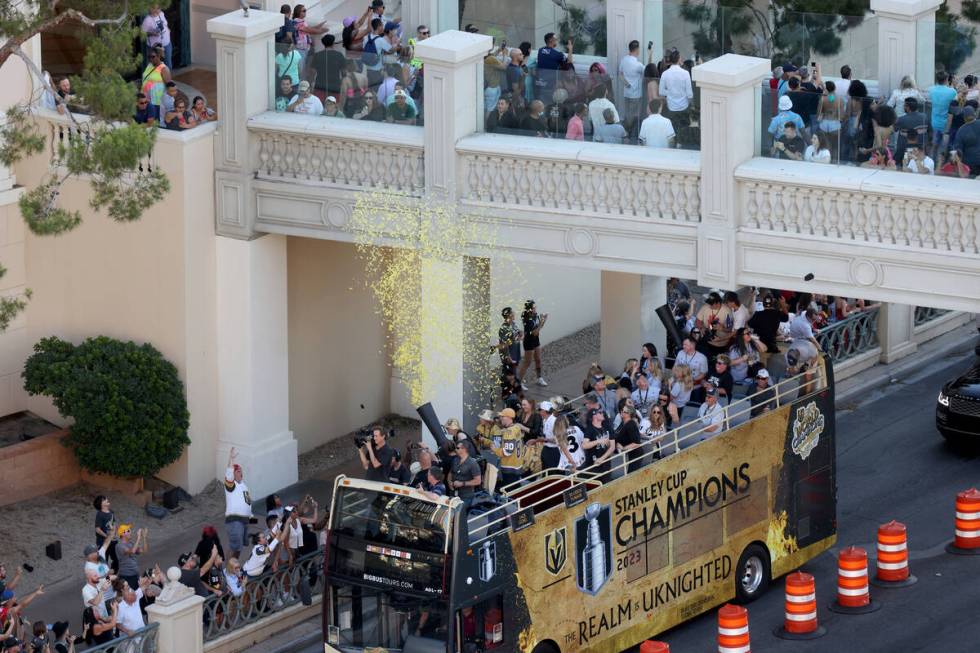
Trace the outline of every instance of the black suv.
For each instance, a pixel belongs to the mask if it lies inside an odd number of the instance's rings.
[[[936,424],[938,429],[945,438],[966,440],[972,438],[980,439],[980,344],[974,349],[977,356],[970,369],[956,379],[945,384],[939,394],[936,409]]]

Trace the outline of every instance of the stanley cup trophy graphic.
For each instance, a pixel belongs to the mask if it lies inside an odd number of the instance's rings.
[[[578,586],[580,590],[592,595],[597,594],[609,578],[610,566],[609,562],[610,556],[609,544],[603,537],[603,525],[608,539],[609,510],[593,502],[586,509],[584,517],[580,518],[576,524],[577,538]]]
[[[496,549],[494,540],[489,540],[484,542],[479,551],[479,573],[480,579],[484,582],[488,582],[495,576],[496,570]]]

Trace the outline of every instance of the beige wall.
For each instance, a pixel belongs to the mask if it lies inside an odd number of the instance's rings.
[[[52,334],[75,342],[98,335],[151,343],[176,365],[185,384],[191,416],[191,445],[180,460],[160,475],[196,493],[213,477],[214,437],[216,430],[216,369],[214,363],[214,305],[213,126],[177,135],[161,134],[155,153],[156,164],[169,175],[171,193],[134,223],[118,224],[88,208],[89,188],[83,180],[71,180],[63,186],[61,205],[81,208],[84,223],[70,233],[55,237],[37,237],[28,233],[25,241],[27,285],[35,292],[26,314],[28,343]],[[19,181],[28,186],[36,184],[48,168],[48,157],[41,154],[16,167]],[[64,424],[47,398],[32,398],[27,406],[55,423]]]
[[[390,371],[387,362],[384,331],[371,291],[365,287],[363,263],[358,259],[353,245],[342,243],[290,236],[288,240],[288,274],[290,425],[301,452],[310,450],[332,438],[370,422],[388,412]]]

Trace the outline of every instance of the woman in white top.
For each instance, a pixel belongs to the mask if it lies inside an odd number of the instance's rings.
[[[559,415],[556,419],[553,432],[561,453],[558,466],[559,470],[573,472],[583,466],[585,459],[585,452],[583,446],[584,434],[578,427],[569,425],[567,418],[563,415]]]
[[[811,138],[811,144],[808,145],[804,153],[804,160],[810,162],[830,164],[832,159],[827,135],[823,132],[815,132]]]
[[[647,417],[642,420],[640,424],[640,432],[643,439],[652,443],[655,452],[654,458],[660,458],[663,454],[661,446],[661,441],[667,432],[664,409],[659,403],[655,403],[650,408]]]
[[[926,101],[922,94],[916,87],[915,79],[908,75],[902,78],[899,88],[893,90],[891,95],[886,104],[893,108],[900,119],[905,113],[905,100],[910,97],[914,98],[919,102],[919,106],[923,106]]]

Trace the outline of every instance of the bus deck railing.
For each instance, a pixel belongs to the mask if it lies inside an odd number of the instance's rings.
[[[554,482],[541,484],[534,490],[539,491],[556,486],[561,482],[571,482],[573,486],[586,481],[594,489],[626,476],[631,468],[637,470],[651,463],[658,454],[665,457],[694,446],[701,441],[721,434],[731,429],[732,422],[745,416],[749,417],[735,426],[754,420],[752,413],[751,395],[723,407],[724,416],[722,429],[717,433],[708,433],[708,426],[689,431],[696,421],[680,425],[660,436],[646,441],[640,447],[649,449],[630,461],[627,451],[615,454],[606,462],[618,461],[607,470],[595,471],[595,465],[567,474],[552,469],[539,472],[527,478],[500,488],[504,494],[526,487],[529,480],[536,481],[549,476],[554,477]],[[539,500],[521,507],[519,498],[511,498],[503,504],[467,520],[470,537],[470,546],[477,546],[485,540],[510,529],[509,516],[519,509],[534,508],[555,499],[549,494]],[[761,392],[768,392],[764,402],[774,401],[777,408],[785,404],[784,398],[793,394],[793,399],[825,389],[827,385],[824,366],[818,365],[813,368],[782,380]],[[740,410],[731,411],[738,405]],[[664,454],[666,442],[668,453]]]

